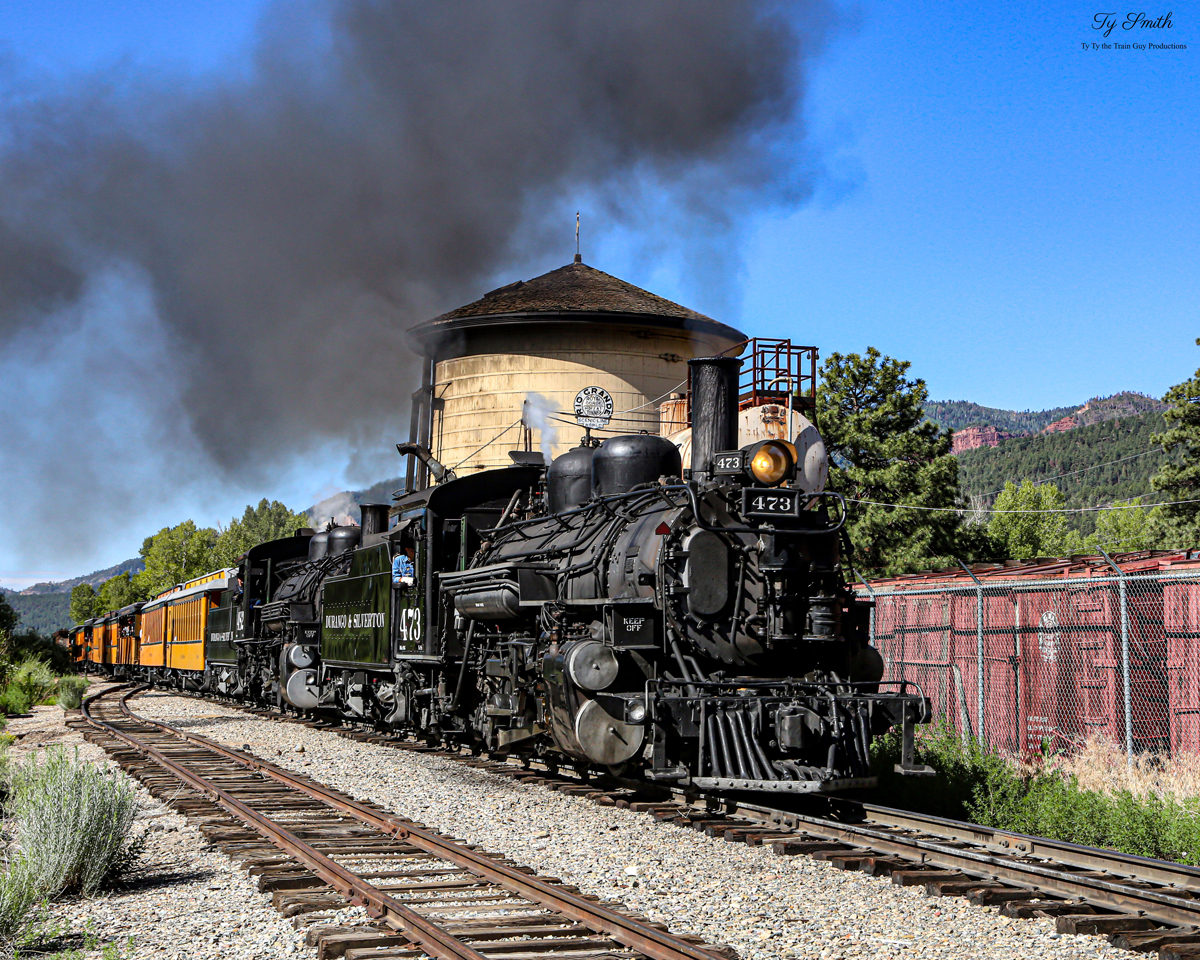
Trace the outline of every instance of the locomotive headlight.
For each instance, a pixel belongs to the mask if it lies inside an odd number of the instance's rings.
[[[646,716],[647,711],[645,702],[641,699],[637,698],[633,698],[626,702],[625,716],[626,722],[637,724],[643,722]]]
[[[775,486],[794,475],[796,459],[793,446],[786,441],[774,440],[767,440],[758,445],[752,452],[749,464],[750,472],[757,481],[768,486]]]

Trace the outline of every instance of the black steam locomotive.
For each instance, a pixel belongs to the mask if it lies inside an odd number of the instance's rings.
[[[323,712],[501,753],[620,770],[655,781],[729,790],[797,792],[832,791],[868,786],[871,739],[894,726],[904,733],[902,772],[922,772],[912,761],[913,726],[927,719],[928,701],[902,685],[882,689],[883,661],[868,641],[868,607],[844,585],[841,559],[845,503],[833,492],[807,492],[795,483],[797,453],[792,443],[770,439],[737,450],[737,359],[692,360],[692,471],[685,481],[678,447],[659,436],[635,435],[582,444],[547,465],[528,462],[458,478],[413,443],[399,448],[424,462],[438,482],[388,505],[365,505],[360,527],[347,526],[266,543],[249,551],[210,612],[205,670],[189,685],[302,712]]]

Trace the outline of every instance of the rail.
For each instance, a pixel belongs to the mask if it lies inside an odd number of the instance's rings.
[[[389,816],[340,793],[293,774],[262,759],[157,721],[137,716],[129,708],[128,699],[148,688],[143,685],[125,689],[119,701],[121,715],[128,721],[194,745],[287,787],[377,830],[391,840],[403,842],[509,892],[587,927],[652,960],[716,960],[718,954],[515,868],[400,817]],[[95,714],[94,706],[115,691],[108,690],[86,698],[82,715],[91,724],[152,759],[190,787],[207,796],[312,871],[314,875],[353,904],[366,906],[368,914],[409,938],[434,957],[450,960],[483,960],[487,956],[317,850],[283,826],[236,798],[232,793],[174,759],[133,732]]]

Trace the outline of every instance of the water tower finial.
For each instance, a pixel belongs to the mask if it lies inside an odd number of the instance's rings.
[[[580,215],[577,210],[576,221],[576,253],[574,259],[574,263],[582,263],[582,260],[580,250]]]

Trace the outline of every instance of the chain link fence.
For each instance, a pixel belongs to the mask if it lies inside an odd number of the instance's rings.
[[[1027,757],[1046,748],[1068,752],[1097,736],[1113,741],[1130,754],[1200,752],[1200,570],[1187,573],[1118,574],[1082,577],[934,583],[911,587],[888,584],[857,585],[860,593],[874,599],[870,635],[885,661],[885,679],[917,682],[932,702],[934,717],[943,717],[959,730],[1011,754]]]

